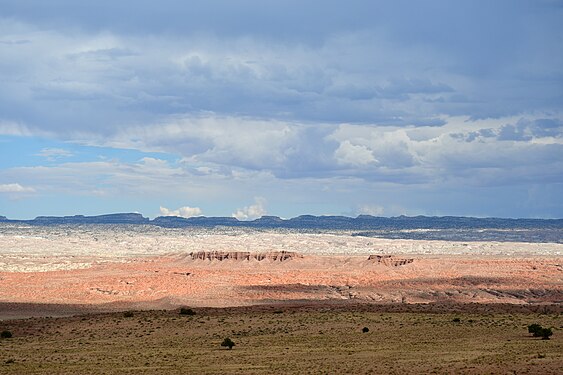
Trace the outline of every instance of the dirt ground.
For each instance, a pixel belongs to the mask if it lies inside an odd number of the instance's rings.
[[[560,374],[563,367],[563,321],[558,306],[527,311],[524,306],[475,304],[469,305],[414,305],[409,309],[405,305],[341,304],[322,303],[297,305],[271,305],[224,309],[194,308],[195,315],[180,315],[178,310],[101,313],[59,318],[37,318],[0,321],[0,330],[11,330],[13,338],[0,340],[0,373],[5,374],[423,374]],[[551,340],[532,338],[526,326],[533,323],[555,328]],[[219,345],[227,336],[236,343],[232,351]],[[361,332],[365,326],[369,332]]]

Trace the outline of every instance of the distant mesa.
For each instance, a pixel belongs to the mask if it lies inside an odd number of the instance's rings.
[[[229,260],[242,261],[247,261],[254,260],[261,261],[266,260],[280,262],[291,260],[304,257],[298,253],[287,251],[277,251],[261,253],[242,252],[208,251],[201,251],[199,252],[193,252],[189,254],[192,260],[198,260],[221,261]]]
[[[355,218],[344,216],[323,216],[303,215],[285,220],[276,216],[264,216],[255,220],[243,221],[233,217],[207,217],[203,216],[186,218],[174,216],[161,216],[151,220],[138,213],[115,213],[95,216],[76,215],[72,216],[39,216],[31,220],[10,220],[4,216],[0,216],[0,222],[7,223],[23,223],[31,225],[66,225],[111,224],[152,225],[168,228],[212,227],[244,227],[248,228],[314,230],[354,230],[353,236],[378,237],[385,230],[405,231],[418,229],[449,230],[453,236],[459,231],[485,228],[494,230],[513,229],[547,229],[559,231],[563,228],[563,219],[519,219],[456,217],[452,216],[436,217],[419,216],[411,217],[404,216],[394,217],[378,217],[367,215],[361,215]],[[407,235],[415,239],[427,239],[418,237],[432,235],[432,233],[412,231],[400,233],[401,237]]]
[[[230,226],[240,226],[240,221],[233,217],[208,217],[202,216],[186,218],[174,216],[160,216],[151,221],[150,224],[151,224],[163,227],[174,228],[191,227],[189,226],[199,227]]]
[[[94,216],[87,216],[79,215],[58,217],[56,216],[39,216],[32,220],[26,221],[30,224],[41,225],[79,224],[148,224],[151,220],[142,216],[142,214],[136,213],[117,213],[113,214],[109,214]]]
[[[445,229],[456,230],[490,228],[488,229],[543,228],[563,229],[563,219],[516,219],[457,217],[450,216],[442,217],[431,217],[423,216],[409,217],[405,216],[393,217],[378,217],[367,215],[361,215],[355,218],[343,216],[324,216],[302,215],[294,218],[285,219],[275,216],[266,216],[250,221],[242,221],[232,217],[198,217],[184,218],[171,216],[157,217],[149,223],[156,226],[180,228],[185,227],[211,227],[220,226],[258,228],[277,228],[315,230],[353,230],[360,231],[353,235],[370,237],[378,234],[369,231],[378,230]]]
[[[255,224],[259,224],[268,225],[268,224],[277,225],[281,224],[285,221],[279,217],[275,216],[261,216],[263,217],[257,219],[253,221]]]

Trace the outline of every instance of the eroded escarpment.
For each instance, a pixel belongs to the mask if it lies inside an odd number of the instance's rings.
[[[261,261],[266,260],[280,262],[303,258],[303,255],[292,251],[276,251],[256,253],[248,251],[199,251],[189,253],[187,258],[194,260],[223,261],[229,260],[240,261],[247,261],[254,260]],[[373,254],[368,256],[368,261],[372,263],[392,267],[396,267],[406,265],[414,262],[414,258],[408,258],[398,257],[391,255],[375,255]]]
[[[192,260],[207,260],[214,261],[212,260],[223,261],[227,260],[246,261],[255,260],[260,261],[267,260],[281,262],[304,257],[296,252],[286,251],[277,251],[258,253],[235,251],[230,252],[228,251],[200,251],[198,252],[193,252],[189,254]]]
[[[381,264],[386,266],[390,266],[394,267],[401,266],[414,262],[414,258],[401,258],[395,257],[391,255],[369,255],[368,260],[372,262],[377,264]]]

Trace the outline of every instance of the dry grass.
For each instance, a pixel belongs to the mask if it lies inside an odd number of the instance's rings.
[[[388,312],[365,309],[317,307],[313,308],[279,307],[268,308],[196,309],[196,316],[181,315],[176,311],[136,311],[128,318],[122,313],[97,314],[64,318],[38,318],[0,322],[0,330],[8,329],[14,334],[13,338],[0,340],[0,374],[273,374],[410,374],[435,373],[473,374],[496,373],[559,374],[563,366],[563,347],[562,320],[560,314],[518,313]],[[533,339],[527,332],[527,325],[533,323],[555,328],[552,340]],[[228,336],[237,344],[232,350],[222,348],[219,343]],[[368,327],[370,332],[362,333],[362,327]]]

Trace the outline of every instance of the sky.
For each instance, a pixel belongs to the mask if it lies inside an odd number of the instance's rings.
[[[40,215],[92,215],[117,212],[139,212],[147,216],[233,216],[245,221],[269,214],[288,218],[303,214],[356,216],[364,213],[379,216],[412,215],[563,218],[563,0],[456,1],[296,0],[117,1],[95,0],[0,0],[0,215],[23,220]]]

